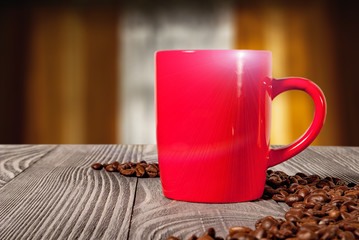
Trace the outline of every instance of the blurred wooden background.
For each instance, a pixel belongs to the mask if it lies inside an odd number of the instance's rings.
[[[132,53],[142,56],[141,46],[148,46],[155,51],[165,48],[197,48],[201,46],[208,48],[261,49],[273,51],[273,77],[278,78],[289,76],[299,76],[311,79],[321,87],[327,98],[328,108],[327,121],[314,145],[359,145],[359,117],[357,93],[359,82],[356,78],[356,69],[358,65],[359,19],[353,3],[336,1],[245,1],[227,2],[212,0],[203,5],[201,1],[182,1],[167,2],[158,0],[150,3],[143,1],[110,1],[103,3],[99,1],[72,1],[50,4],[34,3],[30,5],[18,4],[0,5],[0,99],[1,107],[0,130],[0,143],[154,143],[153,81],[155,76],[149,76],[144,80],[131,79],[132,73],[127,69],[135,64],[125,57]],[[310,98],[301,92],[292,91],[279,96],[273,103],[272,126],[272,144],[287,144],[301,135],[311,122],[313,115],[313,106]],[[135,100],[144,103],[133,116],[124,110],[133,102],[130,84],[136,84],[136,89],[140,94]],[[146,61],[140,61],[147,66],[137,66],[136,72],[150,75],[153,64],[152,50],[146,52]],[[216,41],[204,41],[201,37],[208,36],[208,29],[213,29],[213,34],[225,34]],[[181,32],[198,36],[199,41],[180,39]],[[150,131],[138,129],[136,133],[129,123],[137,121]],[[177,27],[172,37],[169,30],[161,31],[172,26],[160,21],[173,22]],[[166,12],[168,7],[177,19],[172,21],[170,15],[155,15],[161,12]],[[151,26],[146,35],[140,35],[145,31],[134,31],[140,28],[147,29]],[[131,139],[131,133],[139,136]],[[208,24],[203,24],[208,18]]]
[[[1,101],[6,110],[2,111],[1,128],[1,143],[113,143],[117,141],[117,78],[117,27],[119,10],[108,7],[100,9],[63,6],[42,7],[2,9],[1,31],[3,38],[0,47],[2,52],[1,57]]]

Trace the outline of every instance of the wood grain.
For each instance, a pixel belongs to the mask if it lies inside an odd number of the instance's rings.
[[[30,166],[39,160],[56,147],[53,145],[0,145],[0,188],[4,186],[6,183],[10,181],[25,170]]]
[[[299,171],[301,171],[307,174],[317,174],[323,177],[327,176],[331,176],[340,178],[344,180],[348,183],[352,182],[359,183],[359,147],[331,147],[317,146],[313,146],[308,148],[304,151],[290,160],[283,163],[272,168],[276,170],[281,170],[289,174],[294,174]]]
[[[50,154],[28,169],[25,174],[20,175],[10,182],[0,190],[0,239],[127,239],[133,202],[137,179],[124,177],[117,173],[111,173],[104,171],[95,171],[89,167],[95,162],[128,161],[137,161],[141,159],[142,146],[97,145],[93,146],[87,145],[65,145],[57,148]]]
[[[256,220],[265,216],[283,217],[288,205],[270,200],[258,200],[249,202],[228,204],[202,204],[177,201],[165,198],[162,193],[160,178],[141,179],[125,177],[119,174],[92,170],[89,166],[95,162],[111,162],[116,160],[120,162],[145,160],[149,162],[157,162],[156,145],[62,145],[55,148],[51,146],[21,146],[0,146],[0,163],[7,162],[0,167],[0,176],[9,171],[5,166],[25,166],[26,171],[16,175],[0,189],[0,239],[163,239],[171,235],[186,239],[193,234],[201,235],[208,227],[214,227],[219,235],[226,236],[229,227],[236,225],[253,227]],[[340,177],[348,182],[359,183],[359,147],[311,147],[292,159],[271,169],[284,171],[290,175],[300,171],[309,174],[318,174],[323,177],[328,176]]]
[[[214,227],[220,235],[225,236],[229,227],[235,225],[253,226],[256,220],[267,215],[271,215],[277,217],[281,217],[284,213],[283,208],[272,200],[268,201],[263,200],[243,203],[223,204],[210,204],[181,202],[165,198],[162,193],[160,179],[139,179],[135,204],[133,212],[133,220],[131,224],[130,239],[163,239],[171,235],[175,235],[184,239],[188,238],[193,234],[201,235],[208,227]]]
[[[189,238],[193,234],[201,235],[208,227],[214,227],[220,236],[226,236],[228,233],[228,228],[235,225],[241,225],[253,228],[255,221],[265,216],[270,215],[276,217],[283,217],[288,207],[285,203],[277,203],[272,200],[260,200],[242,203],[222,204],[206,204],[182,202],[168,199],[163,196],[159,179],[139,179],[136,191],[136,196],[130,232],[130,239],[163,239],[171,235],[185,239]],[[289,161],[272,168],[274,170],[281,170],[291,175],[297,172],[303,172],[309,174],[317,174],[323,177],[328,176],[340,177],[348,182],[352,182],[359,183],[359,176],[357,173],[359,169],[359,148],[327,147],[311,147]],[[152,154],[149,159],[155,158],[154,153],[147,149],[148,153]]]

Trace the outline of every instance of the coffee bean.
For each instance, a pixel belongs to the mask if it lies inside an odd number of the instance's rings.
[[[285,219],[288,221],[294,222],[299,221],[299,219],[303,216],[303,212],[300,208],[299,211],[293,211],[293,208],[291,209],[287,212],[285,214]]]
[[[118,167],[118,169],[130,169],[131,168],[131,164],[129,163],[122,163],[124,164],[120,164]]]
[[[340,212],[340,214],[341,218],[345,220],[350,219],[352,219],[352,215],[348,214],[350,213],[344,212]]]
[[[156,177],[160,176],[159,167],[158,168],[158,163],[155,163],[147,164],[147,162],[143,160],[141,162],[137,163],[130,162],[126,162],[121,164],[119,162],[115,161],[110,163],[106,163],[102,164],[98,163],[93,164],[91,167],[96,170],[100,170],[101,168],[105,168],[106,171],[110,172],[114,172],[119,171],[122,175],[127,176],[132,176],[136,175],[138,177]]]
[[[307,175],[301,172],[299,172],[294,175],[296,176],[300,176],[302,178],[306,178],[307,176]]]
[[[303,188],[299,190],[297,194],[303,198],[304,199],[310,192],[307,188]]]
[[[355,219],[359,220],[359,210],[357,209],[350,212],[350,213]]]
[[[186,240],[197,240],[199,238],[195,235],[192,235],[191,237]]]
[[[355,229],[357,230],[353,230],[355,231],[353,232],[356,237],[359,238],[359,228]]]
[[[302,185],[306,185],[307,183],[307,181],[303,179],[299,179],[298,182],[298,184]]]
[[[324,203],[330,200],[325,194],[311,194],[304,200],[306,201],[304,202],[317,204]]]
[[[254,237],[258,239],[265,238],[266,236],[266,230],[264,228],[260,227],[257,228],[249,234],[252,235]]]
[[[274,174],[276,174],[280,176],[282,177],[280,178],[288,178],[289,177],[285,172],[281,171],[275,171]]]
[[[323,189],[316,189],[312,191],[311,190],[311,194],[320,194],[327,195],[327,191]]]
[[[333,182],[333,178],[329,176],[327,176],[323,179],[331,182]]]
[[[358,197],[359,195],[359,190],[347,190],[345,193],[345,195],[354,195]]]
[[[102,164],[98,163],[96,163],[91,166],[94,170],[101,170],[103,168]]]
[[[275,189],[279,194],[280,191],[284,191],[288,192],[288,188],[285,184],[284,186],[280,186]]]
[[[351,200],[355,201],[359,198],[355,195],[354,195],[349,194],[345,195],[346,200],[350,201]]]
[[[111,172],[115,172],[117,170],[114,166],[110,164],[111,165],[107,165],[105,169],[106,171]]]
[[[118,163],[120,162],[114,161],[116,162],[112,162],[111,165],[115,168],[117,169],[120,164]]]
[[[329,187],[334,185],[333,183],[325,179],[323,179],[319,181],[316,185],[318,188],[322,188],[326,186],[327,186]]]
[[[321,178],[317,175],[311,175],[309,176],[304,178],[304,180],[306,180],[309,184],[314,182],[318,182],[320,179]]]
[[[151,178],[155,178],[157,175],[158,177],[158,173],[151,172],[147,172],[147,175]]]
[[[197,240],[199,238],[195,235],[193,235],[186,240]]]
[[[292,207],[288,212],[297,213],[295,214],[299,216],[300,219],[304,214],[304,213],[307,209],[300,208],[296,208]]]
[[[340,211],[336,210],[331,210],[328,214],[328,216],[335,220],[337,220],[338,219],[340,215]]]
[[[339,210],[342,212],[350,212],[354,210],[356,210],[356,203],[353,201],[347,201],[345,202],[340,206]]]
[[[341,238],[339,239],[346,240],[355,240],[355,237],[353,233],[349,231],[345,231],[341,232],[337,235]]]
[[[292,184],[291,184],[288,190],[291,194],[292,193],[296,192],[301,185],[297,184],[299,183],[294,183]]]
[[[303,202],[296,202],[292,204],[292,208],[301,208],[301,209],[306,207],[307,204]]]
[[[278,231],[271,231],[267,230],[267,235],[266,239],[276,239],[276,232]]]
[[[297,183],[298,185],[298,179],[292,176],[290,176],[289,179],[290,183]]]
[[[247,233],[239,232],[236,233],[230,236],[230,238],[226,238],[226,240],[228,239],[233,240],[256,240],[258,239],[253,236]]]
[[[350,183],[346,186],[351,187],[353,187],[357,184],[351,183]]]
[[[323,217],[327,214],[323,211],[321,210],[314,210],[313,212],[313,216],[319,217]]]
[[[268,216],[264,218],[261,222],[261,227],[265,229],[265,230],[269,230],[270,228],[274,226],[276,227],[278,224],[277,220],[270,216]]]
[[[335,184],[335,185],[340,186],[345,186],[346,184],[344,180],[337,178],[336,179],[334,176],[333,181]]]
[[[149,177],[156,177],[158,173],[159,170],[158,169],[154,164],[151,164],[147,166],[146,169],[145,169]]]
[[[134,176],[136,172],[135,169],[129,168],[131,169],[120,169],[120,173],[125,176]]]
[[[326,217],[321,218],[319,222],[318,221],[318,225],[328,225],[336,223],[334,222],[336,221],[332,218],[328,216],[324,216]]]
[[[327,213],[334,210],[339,210],[338,208],[338,204],[330,202],[331,203],[327,203],[322,206],[322,210],[326,212]]]
[[[275,174],[272,174],[267,181],[266,181],[269,186],[275,187],[282,184],[283,181],[282,180],[279,175]]]
[[[285,199],[285,203],[290,206],[292,206],[293,203],[303,200],[303,197],[297,194],[289,194]]]
[[[297,226],[301,226],[305,224],[317,224],[319,220],[319,218],[311,216],[309,217],[304,217],[300,219],[301,220],[297,222]]]
[[[319,230],[320,227],[315,223],[314,224],[312,223],[305,223],[307,224],[303,224],[299,227],[299,231],[309,230],[310,231],[314,232],[318,230]]]
[[[230,228],[229,229],[229,234],[233,234],[239,232],[249,233],[251,230],[250,228],[242,226],[235,226]]]
[[[169,236],[171,237],[166,238],[166,240],[182,240],[178,238],[173,236]]]
[[[208,235],[204,235],[200,237],[196,240],[213,240],[215,239]]]
[[[273,195],[272,199],[279,202],[284,202],[286,198],[286,196],[282,194],[277,194]],[[283,192],[285,191],[280,191]]]
[[[273,196],[272,199],[278,202],[285,202],[286,197],[282,195],[277,194]]]
[[[299,240],[317,240],[318,238],[317,234],[310,230],[302,230],[298,232],[296,236]]]
[[[341,190],[345,192],[345,191],[349,190],[349,186],[348,188],[345,184],[344,186],[340,186],[335,188],[337,190]]]
[[[210,227],[212,228],[208,228],[205,233],[205,235],[211,236],[211,237],[215,238],[216,233],[214,228]]]
[[[148,165],[151,166],[157,169],[157,171],[159,171],[159,167],[158,163],[152,163]]]
[[[342,227],[346,230],[352,231],[356,230],[359,230],[359,222],[350,222],[348,223],[347,223]]]
[[[281,229],[275,233],[275,237],[279,239],[286,239],[292,237],[296,236],[295,235],[291,230],[287,229]]]
[[[283,229],[290,230],[292,232],[297,232],[297,228],[295,224],[291,221],[285,221],[285,222],[281,224],[280,229],[281,230],[285,230]]]
[[[145,168],[143,166],[139,165],[135,168],[136,176],[139,177],[144,177],[146,173]]]
[[[319,229],[316,233],[320,236],[322,236],[319,238],[325,240],[332,239],[336,236],[336,235],[338,231],[339,230],[337,226],[330,226],[323,228]]]
[[[337,205],[349,200],[351,199],[344,196],[335,196],[331,198],[331,203]]]
[[[270,186],[266,185],[264,189],[264,193],[272,196],[274,194],[280,193],[279,192]]]
[[[303,211],[303,215],[309,217],[313,217],[314,215],[314,209],[312,208],[308,208]]]

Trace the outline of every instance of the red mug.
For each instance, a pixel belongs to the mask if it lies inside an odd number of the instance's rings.
[[[239,50],[173,50],[156,52],[156,112],[158,156],[163,192],[166,197],[177,200],[196,202],[220,203],[248,201],[260,198],[264,190],[267,168],[278,164],[292,157],[308,147],[318,134],[322,127],[326,116],[326,103],[324,95],[318,86],[306,79],[295,77],[280,79],[272,79],[272,59],[270,51]],[[312,97],[315,107],[314,119],[307,131],[298,139],[289,145],[276,149],[270,148],[271,103],[276,96],[286,90],[303,90]]]

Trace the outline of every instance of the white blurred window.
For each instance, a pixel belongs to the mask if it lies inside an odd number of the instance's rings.
[[[232,17],[231,6],[227,4],[217,4],[211,8],[203,10],[180,7],[164,10],[159,8],[149,11],[139,8],[124,11],[121,16],[119,34],[120,47],[118,56],[120,57],[119,62],[120,66],[119,79],[119,109],[118,113],[119,125],[118,142],[131,144],[150,144],[156,142],[156,135],[154,89],[155,75],[154,70],[154,53],[159,50],[182,49],[231,49],[233,46],[233,21]]]

